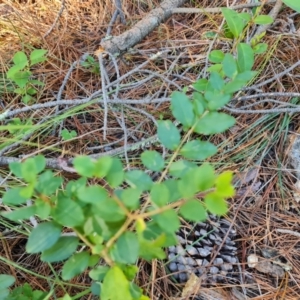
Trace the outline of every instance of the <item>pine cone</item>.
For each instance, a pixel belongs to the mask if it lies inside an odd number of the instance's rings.
[[[211,265],[210,262],[216,251],[217,251],[229,229],[230,223],[225,219],[210,215],[210,217],[204,222],[195,224],[192,228],[182,227],[177,235],[179,243],[177,246],[172,246],[168,248],[168,267],[173,276],[176,281],[182,283],[187,281],[191,272],[195,273],[197,276],[201,277],[203,285],[227,282],[230,278],[234,277],[233,274],[237,261],[236,256],[237,249],[233,240],[236,234],[235,230],[231,228],[224,242],[222,247]]]

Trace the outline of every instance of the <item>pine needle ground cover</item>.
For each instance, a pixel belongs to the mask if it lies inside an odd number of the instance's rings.
[[[113,60],[104,60],[108,80],[102,82],[101,71],[96,56],[100,42],[106,35],[115,7],[112,1],[74,1],[2,1],[0,5],[0,56],[1,60],[0,83],[1,110],[13,112],[8,122],[2,122],[0,155],[7,157],[21,158],[25,156],[42,154],[51,159],[60,167],[56,170],[67,180],[77,179],[65,164],[66,160],[80,154],[94,155],[115,150],[153,137],[156,133],[155,120],[170,118],[169,94],[191,84],[206,74],[209,64],[207,57],[212,50],[228,51],[232,46],[230,39],[214,35],[221,31],[222,14],[204,13],[175,13],[133,48],[116,59],[117,69]],[[299,106],[299,98],[290,94],[299,92],[299,66],[279,77],[275,77],[299,61],[299,16],[285,6],[279,12],[274,23],[262,40],[268,44],[268,50],[256,59],[254,69],[260,71],[252,85],[257,85],[270,79],[274,79],[256,88],[241,91],[226,108],[237,120],[235,125],[224,133],[210,137],[210,142],[220,146],[219,152],[209,161],[220,171],[232,170],[235,174],[236,196],[229,200],[229,211],[225,218],[236,232],[234,239],[237,261],[231,261],[234,281],[210,280],[213,284],[197,284],[202,298],[209,299],[210,293],[217,292],[216,299],[245,299],[241,297],[269,299],[296,299],[300,298],[299,281],[299,206],[295,196],[295,183],[297,179],[288,155],[292,140],[299,130],[299,113],[291,111]],[[21,286],[28,281],[34,290],[48,292],[55,288],[51,297],[61,297],[67,292],[78,299],[92,299],[82,292],[91,280],[87,272],[65,283],[60,279],[62,264],[42,263],[36,254],[26,254],[25,247],[31,223],[16,224],[1,217],[1,252],[0,273],[13,275],[17,279],[15,286]],[[135,280],[146,292],[151,299],[181,298],[185,283],[176,284],[166,267],[170,262],[157,260],[150,263],[139,261],[140,272]],[[18,50],[29,54],[34,49],[47,49],[47,60],[31,68],[32,78],[45,84],[36,88],[37,92],[26,104],[14,91],[15,87],[5,74],[13,65],[12,58]],[[118,21],[112,27],[111,34],[117,36],[130,28],[149,13],[160,1],[124,1],[122,5],[127,24]],[[124,76],[114,101],[106,106],[80,102],[105,87],[107,95],[116,95],[108,84]],[[129,168],[143,168],[137,158],[143,148],[164,152],[160,145],[151,142],[128,152],[123,158]],[[261,260],[286,267],[284,275],[249,267],[247,259],[253,253]],[[0,174],[2,192],[18,184],[3,161]],[[226,1],[190,1],[185,7],[219,7],[227,5]],[[46,106],[48,102],[70,100],[77,104],[72,106]],[[282,93],[280,97],[262,96],[241,100],[237,97],[253,96],[254,92],[258,94],[269,93]],[[292,108],[284,112],[272,111],[276,105]],[[263,13],[268,14],[275,3],[263,6]],[[191,224],[183,224],[181,230],[192,230]],[[159,51],[163,53],[155,59],[149,59]],[[89,57],[82,58],[82,53],[90,53]],[[37,105],[26,110],[27,105]],[[1,210],[7,210],[5,206],[1,204]],[[58,16],[58,22],[51,28]],[[99,180],[99,185],[106,184]]]

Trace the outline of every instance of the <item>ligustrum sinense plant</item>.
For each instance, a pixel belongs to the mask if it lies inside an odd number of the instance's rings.
[[[79,156],[74,159],[74,168],[81,177],[65,184],[64,179],[46,168],[45,158],[41,155],[27,159],[22,163],[15,162],[10,164],[9,168],[22,184],[10,189],[3,194],[2,201],[11,210],[1,214],[14,222],[21,222],[33,216],[38,220],[38,225],[30,230],[26,248],[27,253],[40,254],[40,259],[49,264],[59,262],[63,264],[60,275],[63,281],[67,281],[87,270],[93,282],[90,288],[80,294],[72,297],[66,294],[61,300],[78,299],[84,294],[91,293],[99,296],[101,300],[145,300],[149,298],[143,294],[143,290],[133,282],[139,270],[136,264],[140,258],[148,261],[165,258],[164,248],[177,244],[175,233],[180,228],[180,218],[194,222],[205,220],[208,212],[219,215],[225,214],[227,210],[226,198],[234,196],[234,189],[231,183],[233,174],[229,171],[217,174],[207,159],[217,153],[218,149],[214,144],[208,141],[209,136],[223,132],[235,124],[235,118],[219,110],[229,102],[235,92],[243,88],[258,73],[252,70],[255,54],[263,52],[267,47],[256,38],[251,44],[241,42],[245,28],[254,23],[258,24],[271,22],[269,17],[238,13],[229,9],[222,9],[227,23],[227,30],[234,40],[232,52],[224,54],[221,50],[212,51],[208,57],[212,65],[209,69],[209,76],[198,80],[193,85],[193,93],[189,96],[184,92],[174,92],[171,97],[171,110],[176,122],[169,120],[158,120],[157,133],[161,144],[169,151],[170,155],[166,160],[158,151],[144,151],[140,158],[146,169],[161,173],[159,179],[154,182],[148,174],[141,170],[124,170],[121,160],[115,157],[105,156],[95,161],[87,156]],[[0,299],[49,299],[55,292],[55,280],[53,289],[47,293],[32,290],[28,284],[10,291],[9,287],[13,285],[15,278],[4,273],[0,278]],[[102,178],[108,183],[105,187],[89,183]],[[30,198],[32,206],[24,205]],[[22,67],[28,67],[25,58]]]

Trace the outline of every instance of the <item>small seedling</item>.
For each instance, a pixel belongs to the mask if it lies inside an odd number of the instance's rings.
[[[75,130],[68,131],[67,129],[63,129],[61,133],[61,136],[64,141],[70,140],[71,139],[77,136],[77,134]]]

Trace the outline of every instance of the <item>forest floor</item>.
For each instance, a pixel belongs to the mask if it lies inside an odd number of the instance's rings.
[[[216,48],[229,52],[231,40],[211,37],[213,33],[219,32],[223,18],[220,13],[176,13],[149,34],[134,47],[134,51],[129,51],[116,59],[118,72],[112,62],[106,62],[107,82],[116,80],[119,76],[125,76],[116,99],[123,99],[122,111],[117,104],[109,104],[107,114],[100,105],[87,103],[72,106],[68,111],[66,106],[47,107],[43,104],[58,99],[86,99],[104,86],[99,73],[96,54],[101,50],[100,43],[107,33],[110,21],[115,9],[114,1],[108,0],[38,0],[0,0],[0,113],[9,110],[14,112],[26,106],[7,84],[6,73],[10,66],[13,55],[18,51],[30,52],[34,48],[47,50],[47,61],[33,70],[34,77],[46,84],[38,90],[34,104],[40,104],[26,111],[21,111],[12,116],[22,125],[40,124],[27,136],[20,131],[8,132],[2,125],[0,133],[0,156],[13,157],[35,153],[40,153],[48,157],[74,157],[79,154],[92,154],[107,151],[124,146],[125,138],[128,145],[153,136],[157,132],[152,119],[170,118],[169,101],[163,100],[170,96],[171,92],[192,84],[196,79],[206,74],[208,53]],[[232,170],[240,180],[236,185],[237,192],[235,197],[229,200],[230,208],[227,218],[237,231],[237,239],[240,283],[202,287],[200,299],[300,299],[300,234],[299,199],[295,185],[297,179],[289,157],[292,144],[299,132],[300,112],[267,112],[279,104],[258,94],[269,92],[281,92],[282,96],[270,97],[284,104],[300,104],[300,98],[284,94],[300,92],[300,67],[295,68],[283,76],[275,77],[300,60],[300,17],[284,6],[262,40],[269,45],[267,52],[257,57],[254,68],[260,72],[252,84],[258,84],[272,78],[274,79],[250,93],[259,95],[247,101],[248,109],[236,101],[230,106],[241,110],[232,114],[237,120],[236,125],[225,133],[214,136],[211,141],[219,147],[219,152],[211,160],[218,171]],[[11,274],[18,278],[17,285],[28,281],[34,289],[50,290],[47,277],[54,276],[53,271],[59,273],[59,264],[53,267],[41,262],[37,255],[27,255],[25,251],[26,235],[2,217],[0,224],[1,228],[11,227],[9,234],[0,239],[0,256],[7,260],[0,260],[0,274]],[[176,285],[167,275],[161,262],[140,262],[141,271],[137,279],[151,299],[180,299],[183,285]],[[120,35],[146,16],[161,1],[155,0],[123,0],[122,7],[126,22],[122,23],[118,18],[111,28],[114,36]],[[270,249],[290,267],[282,278],[248,266],[247,257],[252,254],[262,257],[262,249]],[[246,1],[220,0],[195,0],[186,2],[185,7],[217,7],[247,3]],[[64,287],[73,296],[88,284],[88,273],[72,280],[72,286]],[[95,59],[88,68],[76,63],[85,52]],[[127,163],[136,164],[140,151],[130,151]],[[0,177],[5,178],[10,174],[6,166],[0,168]],[[64,140],[62,132],[65,128],[71,134],[75,132],[71,139]],[[263,12],[267,15],[275,4],[264,5]],[[73,174],[59,170],[66,179],[73,179]],[[159,52],[163,53],[155,60],[148,59]],[[151,103],[141,103],[149,98],[158,100]],[[129,100],[139,100],[141,104],[132,105]],[[237,96],[251,95],[246,91],[241,91]],[[89,295],[80,299],[92,299]]]

